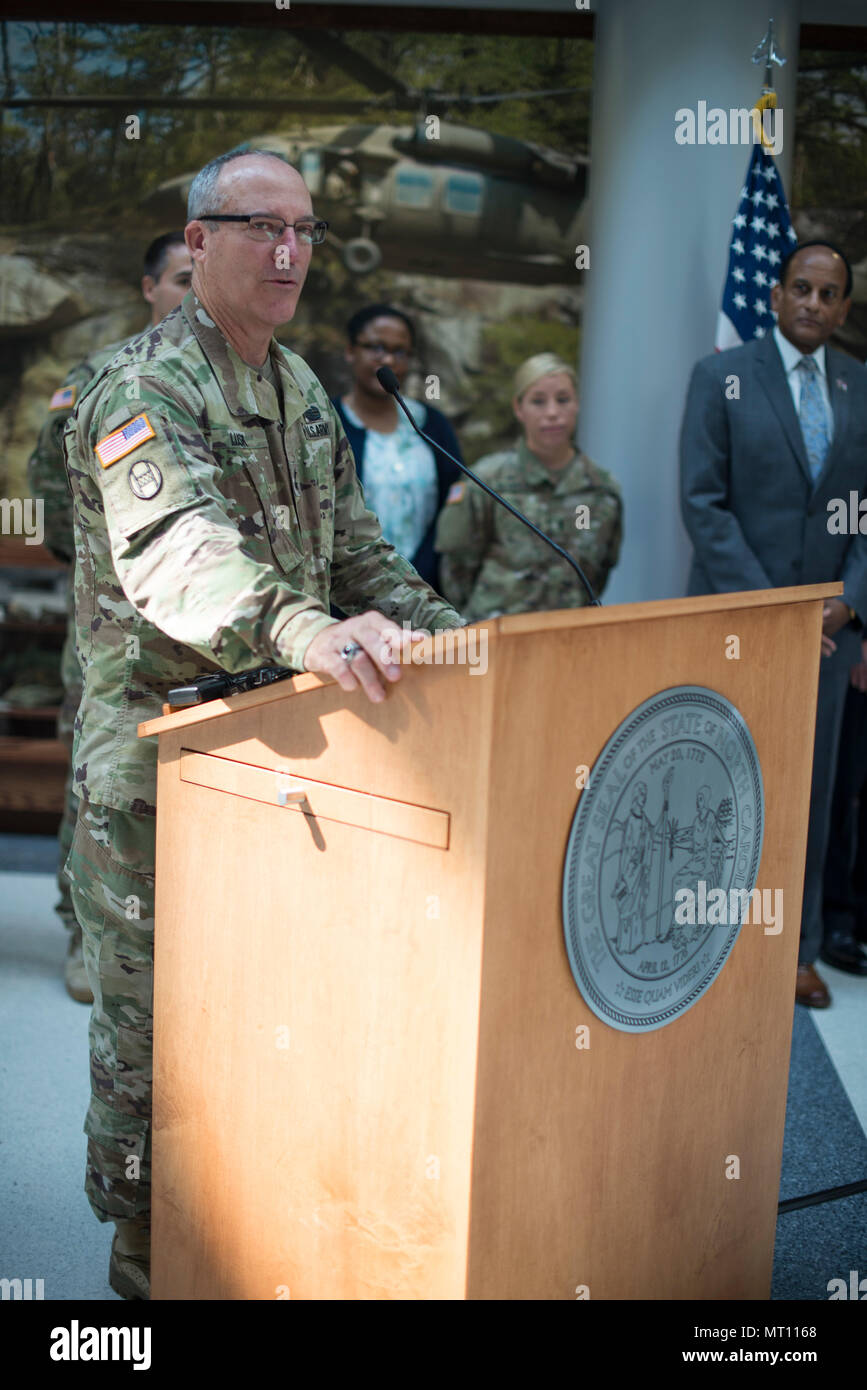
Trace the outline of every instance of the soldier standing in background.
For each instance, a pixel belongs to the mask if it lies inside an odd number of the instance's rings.
[[[252,150],[220,156],[198,173],[190,187],[186,238],[193,260],[193,288],[178,309],[123,350],[84,395],[64,437],[76,519],[76,625],[85,690],[76,725],[74,768],[81,803],[67,867],[95,1000],[90,1029],[92,1097],[84,1127],[89,1137],[86,1192],[99,1220],[116,1222],[109,1274],[112,1287],[128,1298],[149,1298],[154,867],[157,751],[154,741],[137,739],[137,724],[159,714],[169,688],[213,670],[243,671],[267,662],[333,677],[347,693],[361,688],[373,702],[385,699],[384,682],[400,679],[397,655],[414,637],[396,625],[403,619],[415,629],[460,627],[460,618],[385,541],[362,496],[350,447],[324,388],[302,358],[275,342],[273,330],[293,317],[315,245],[326,235],[301,176],[277,154]],[[352,617],[337,622],[328,612],[331,600]],[[127,392],[130,379],[138,383],[134,406]]]
[[[575,448],[574,435],[578,412],[574,370],[552,353],[541,353],[525,361],[515,373],[513,411],[524,429],[524,437],[513,449],[484,457],[474,467],[481,478],[579,562],[598,596],[618,558],[622,531],[622,501],[615,479]],[[438,522],[435,546],[441,557],[441,589],[469,623],[505,614],[579,607],[590,601],[567,563],[553,559],[550,548],[474,483],[463,480],[452,487]]]
[[[49,402],[48,413],[28,465],[28,479],[32,495],[44,501],[45,544],[58,559],[71,567],[75,553],[72,497],[64,463],[62,442],[65,426],[84,389],[129,339],[122,340],[94,352],[70,371]],[[155,238],[145,253],[141,286],[144,299],[152,305],[151,327],[155,325],[182,300],[191,283],[192,262],[180,229]],[[58,913],[70,936],[64,974],[67,991],[78,1002],[94,1002],[83,964],[81,933],[73,911],[68,880],[62,870],[71,845],[78,799],[73,788],[71,766],[66,781],[63,814],[59,832]],[[81,674],[75,650],[72,576],[68,585],[67,628],[61,659],[61,674],[64,696],[57,722],[57,736],[71,750],[73,738],[73,722],[82,694]]]

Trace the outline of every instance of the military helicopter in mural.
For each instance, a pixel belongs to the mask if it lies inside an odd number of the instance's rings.
[[[566,156],[541,145],[444,119],[443,112],[480,103],[495,104],[511,99],[538,100],[574,93],[575,88],[478,96],[414,91],[333,34],[304,37],[331,63],[337,62],[373,90],[367,100],[293,100],[273,105],[300,113],[365,111],[377,108],[415,110],[414,124],[361,123],[265,133],[244,143],[281,152],[300,170],[312,194],[316,212],[330,222],[329,239],[352,274],[364,276],[384,264],[389,270],[538,284],[576,281],[576,248],[584,242],[589,155]],[[143,200],[143,209],[169,223],[182,217],[192,173],[164,182]]]
[[[583,242],[588,158],[563,156],[544,147],[430,116],[412,126],[352,124],[321,133],[318,139],[294,139],[284,131],[265,134],[245,143],[279,151],[301,170],[318,214],[330,221],[329,237],[350,272],[361,277],[385,264],[389,270],[528,283],[575,282],[576,247]],[[143,203],[144,209],[170,223],[182,216],[192,173],[160,185]]]

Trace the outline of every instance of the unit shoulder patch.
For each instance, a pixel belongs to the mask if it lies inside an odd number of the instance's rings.
[[[143,459],[136,462],[129,468],[128,475],[129,486],[134,495],[141,500],[149,500],[159,493],[163,485],[163,476],[157,465],[149,460]]]

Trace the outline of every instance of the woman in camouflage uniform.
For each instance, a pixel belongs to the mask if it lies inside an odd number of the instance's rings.
[[[597,595],[601,594],[618,557],[622,532],[622,498],[615,480],[574,447],[578,405],[574,369],[550,352],[526,360],[515,374],[513,408],[524,434],[515,448],[483,457],[474,468],[481,478],[573,556],[583,568]],[[571,568],[543,542],[472,482],[455,483],[438,522],[436,548],[441,555],[442,593],[471,623],[504,614],[582,606],[590,601]]]

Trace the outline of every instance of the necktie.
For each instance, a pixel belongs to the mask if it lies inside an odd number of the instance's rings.
[[[799,412],[799,418],[813,482],[818,478],[826,459],[829,445],[829,434],[827,412],[818,381],[818,368],[814,358],[802,357],[798,365],[802,378]]]

